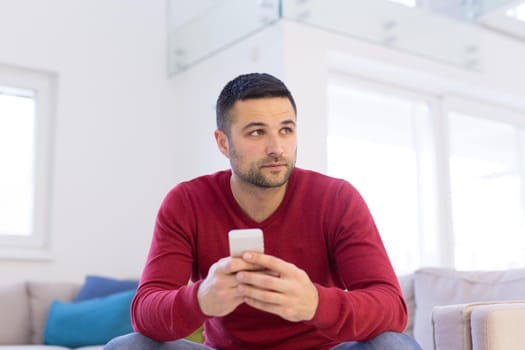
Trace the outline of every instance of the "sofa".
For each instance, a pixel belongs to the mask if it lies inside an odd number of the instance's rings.
[[[424,350],[509,350],[525,348],[525,282],[525,269],[516,269],[501,271],[459,271],[442,268],[422,268],[409,275],[401,276],[399,280],[409,309],[409,323],[405,332],[414,336]]]
[[[48,350],[71,349],[93,350],[102,349],[104,344],[110,339],[116,336],[132,332],[129,311],[129,307],[137,286],[137,280],[121,280],[99,276],[87,276],[83,283],[29,281],[0,286],[0,349],[20,350],[25,349],[37,350],[44,349]]]
[[[455,305],[439,306],[434,308],[432,316],[434,335],[440,335],[434,337],[434,349],[439,350],[455,349],[460,350],[522,350],[524,345],[523,325],[525,325],[525,303],[521,301],[495,301],[493,302],[478,302]]]
[[[480,271],[470,272],[439,268],[422,268],[409,275],[400,276],[399,280],[409,309],[409,322],[405,332],[415,337],[424,350],[479,350],[522,349],[525,343],[525,332],[518,332],[525,322],[525,269],[501,271]],[[82,309],[86,304],[119,313],[129,328],[129,305],[131,294],[122,286],[120,291],[106,290],[101,294],[99,283],[95,299],[92,289],[88,298],[83,297],[76,301],[92,280],[100,277],[87,276],[85,284],[29,281],[0,287],[0,350],[54,350],[75,348],[85,350],[102,349],[104,341],[97,342],[98,334],[90,334],[84,325],[72,324],[85,317],[82,311],[92,315],[92,309]],[[126,328],[118,330],[115,324],[104,324],[101,315],[95,314],[97,324],[102,322],[103,328],[126,334]],[[81,328],[79,337],[84,339],[70,341],[77,328]],[[66,309],[65,318],[57,318],[55,310]],[[59,326],[54,337],[49,327],[54,324]],[[509,346],[509,339],[519,347]],[[115,309],[115,303],[123,306]],[[112,334],[103,334],[108,339]],[[109,281],[115,284],[123,281]],[[90,323],[89,318],[83,322]],[[126,281],[131,284],[137,281]]]

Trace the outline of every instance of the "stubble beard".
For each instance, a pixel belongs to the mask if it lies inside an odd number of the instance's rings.
[[[238,178],[245,182],[261,188],[275,188],[280,187],[286,184],[295,166],[295,161],[284,157],[268,157],[260,161],[250,163],[247,170],[245,170],[238,167],[239,160],[240,158],[235,149],[230,149],[230,162],[232,170]],[[286,168],[284,173],[277,175],[265,175],[262,170],[263,166],[272,164],[273,163],[285,164]]]

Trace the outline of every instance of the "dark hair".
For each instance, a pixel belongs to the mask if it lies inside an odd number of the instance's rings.
[[[242,100],[275,97],[284,97],[288,98],[292,105],[295,113],[297,112],[295,102],[291,93],[282,81],[271,75],[266,73],[249,73],[237,77],[226,84],[219,95],[216,106],[216,121],[218,129],[228,134],[231,123],[231,117],[228,113],[237,100]]]

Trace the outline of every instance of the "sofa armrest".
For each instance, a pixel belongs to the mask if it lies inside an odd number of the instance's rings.
[[[525,342],[525,334],[523,327],[525,324],[525,301],[522,302],[482,305],[474,309],[471,314],[471,329],[473,350],[483,350],[487,349],[496,350],[516,350],[523,349]]]
[[[485,347],[485,344],[496,344],[509,341],[512,345],[517,333],[511,327],[506,331],[504,336],[492,332],[501,332],[501,327],[505,327],[505,321],[512,323],[512,318],[523,317],[521,320],[525,321],[525,302],[521,301],[508,301],[494,302],[482,302],[442,306],[433,307],[432,315],[434,350],[447,350],[451,349],[460,350],[512,349],[506,345],[501,348],[491,347]],[[524,323],[513,324],[516,329]],[[522,346],[523,342],[517,344]],[[513,338],[504,339],[512,336]]]

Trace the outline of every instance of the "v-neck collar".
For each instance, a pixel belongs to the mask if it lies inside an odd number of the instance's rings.
[[[286,211],[287,205],[296,187],[296,168],[294,168],[289,178],[284,196],[281,202],[275,211],[267,218],[261,222],[258,222],[251,218],[241,207],[234,197],[230,182],[232,174],[232,169],[228,170],[223,178],[224,179],[222,187],[237,216],[249,226],[247,227],[266,227],[276,220]]]

